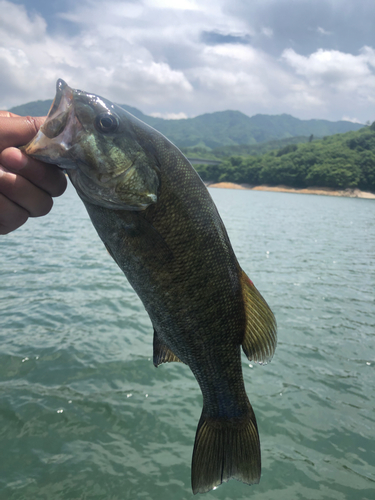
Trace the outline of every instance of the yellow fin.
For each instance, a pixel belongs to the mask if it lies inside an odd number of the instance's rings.
[[[275,318],[271,310],[262,296],[248,277],[245,272],[241,269],[240,281],[241,281],[245,309],[246,321],[245,335],[242,344],[242,348],[249,360],[253,360],[254,362],[265,363],[269,362],[272,358],[276,347],[277,339],[276,331],[277,327]]]
[[[169,348],[165,343],[160,340],[157,333],[154,328],[153,352],[153,363],[155,367],[158,367],[160,364],[170,362],[182,362]]]
[[[255,417],[252,411],[243,419],[228,419],[218,418],[217,420],[206,418],[202,415],[197,430],[192,461],[192,488],[194,494],[207,492],[215,488],[222,483],[227,481],[232,477],[247,484],[256,484],[260,482],[261,468],[260,443]]]

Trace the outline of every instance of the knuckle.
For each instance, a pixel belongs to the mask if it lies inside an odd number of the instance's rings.
[[[37,134],[40,127],[40,125],[38,121],[35,117],[31,116],[26,116],[25,118],[27,123],[30,128],[32,133],[35,135]]]

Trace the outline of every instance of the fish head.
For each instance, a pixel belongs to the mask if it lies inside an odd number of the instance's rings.
[[[145,145],[135,123],[142,123],[120,107],[101,97],[82,91],[70,88],[63,80],[59,79],[56,86],[56,95],[45,122],[33,140],[21,149],[29,156],[48,163],[55,164],[66,171],[81,198],[87,202],[113,209],[136,210],[143,210],[157,201],[160,184],[159,168],[156,154],[151,145]]]

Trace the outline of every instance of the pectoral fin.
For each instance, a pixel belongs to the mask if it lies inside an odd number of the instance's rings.
[[[154,329],[153,352],[153,363],[155,367],[158,367],[160,364],[170,362],[182,362],[169,348],[164,342],[160,340],[157,333],[155,329]]]
[[[242,287],[246,318],[246,325],[244,338],[242,343],[242,347],[249,360],[262,363],[266,363],[272,359],[276,346],[277,341],[276,330],[276,321],[274,315],[264,299],[244,271],[240,270]]]

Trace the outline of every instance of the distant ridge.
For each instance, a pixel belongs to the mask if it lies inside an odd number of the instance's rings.
[[[30,102],[29,103],[13,107],[8,110],[13,113],[17,114],[21,116],[45,116],[48,112],[50,108],[53,101],[52,99],[48,100],[41,100]]]
[[[124,109],[161,132],[179,147],[201,147],[212,149],[224,146],[253,145],[275,140],[286,139],[299,136],[313,136],[317,138],[344,132],[360,130],[364,125],[347,121],[340,121],[334,122],[319,119],[301,120],[287,114],[275,115],[268,115],[260,114],[250,117],[239,111],[230,110],[204,114],[193,118],[177,120],[167,120],[146,115],[136,108],[126,105],[121,105]],[[40,101],[40,100],[11,108],[9,111],[20,115],[43,116],[47,114],[53,100]]]

